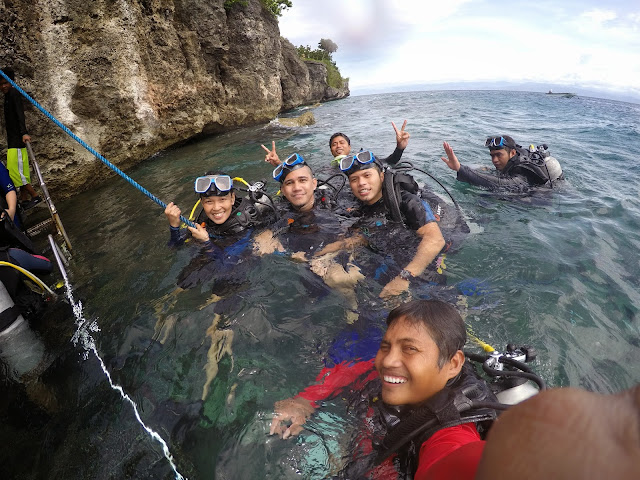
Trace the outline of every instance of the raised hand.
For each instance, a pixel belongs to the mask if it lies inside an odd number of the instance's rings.
[[[452,170],[459,171],[461,165],[456,156],[451,146],[447,142],[443,142],[443,146],[447,157],[441,157],[442,161]]]
[[[282,163],[279,158],[276,152],[276,150],[275,141],[272,141],[272,148],[270,151],[265,145],[261,144],[262,149],[266,152],[265,158],[265,162],[269,163],[275,167]]]
[[[405,129],[407,124],[407,120],[404,120],[403,124],[400,130],[397,127],[394,122],[391,122],[396,134],[397,148],[404,150],[407,147],[410,135]]]

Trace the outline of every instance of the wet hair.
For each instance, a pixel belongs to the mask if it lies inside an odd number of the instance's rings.
[[[386,323],[389,328],[398,320],[402,318],[407,322],[413,325],[423,324],[439,348],[438,367],[442,368],[455,354],[459,350],[463,349],[467,336],[464,321],[454,306],[439,300],[425,300],[419,299],[405,303],[395,308],[389,313]]]
[[[315,178],[312,168],[305,162],[307,161],[303,161],[303,163],[297,164],[290,167],[285,165],[283,168],[283,173],[279,181],[281,185],[282,184],[284,183],[288,175],[292,172],[300,168],[307,167],[308,167],[311,173],[311,179]]]
[[[2,69],[2,71],[7,77],[13,81],[15,81],[15,73],[12,67],[6,67]],[[0,81],[5,80],[2,76],[0,79]]]
[[[350,140],[348,136],[342,133],[338,132],[336,133],[334,133],[330,138],[329,142],[329,146],[331,147],[333,140],[337,137],[343,137],[347,142],[350,146]]]
[[[380,174],[383,170],[377,159],[373,162],[368,164],[360,164],[356,160],[350,169],[343,173],[349,177],[354,173],[361,170],[371,169],[375,169]]]

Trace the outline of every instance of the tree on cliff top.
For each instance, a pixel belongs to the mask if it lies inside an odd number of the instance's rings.
[[[281,16],[283,11],[287,9],[292,7],[292,3],[291,0],[261,0],[267,9],[276,17]]]
[[[314,60],[323,62],[327,68],[327,82],[329,86],[336,88],[342,88],[345,79],[341,75],[335,62],[332,58],[332,53],[336,51],[338,47],[336,43],[329,39],[321,39],[318,45],[319,48],[312,50],[310,46],[298,46],[296,49],[299,57],[305,60]]]
[[[319,49],[323,50],[328,53],[329,57],[331,57],[331,54],[335,52],[338,48],[337,44],[330,39],[321,39],[318,45]]]

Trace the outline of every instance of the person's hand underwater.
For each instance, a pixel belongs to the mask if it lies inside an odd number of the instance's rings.
[[[301,397],[295,397],[276,402],[274,409],[274,415],[270,429],[270,435],[278,434],[282,439],[286,439],[290,436],[295,436],[303,430],[303,425],[315,410],[311,402]],[[289,427],[285,424],[290,422]]]

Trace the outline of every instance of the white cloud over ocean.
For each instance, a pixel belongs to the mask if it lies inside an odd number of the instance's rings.
[[[349,77],[352,91],[416,84],[436,84],[448,82],[533,82],[602,89],[640,97],[640,4],[635,0],[610,0],[604,7],[602,2],[587,1],[451,0],[447,2],[428,0],[293,0],[293,8],[285,12],[280,21],[281,34],[297,45],[316,47],[320,38],[330,38],[340,46],[334,57],[343,75]]]

